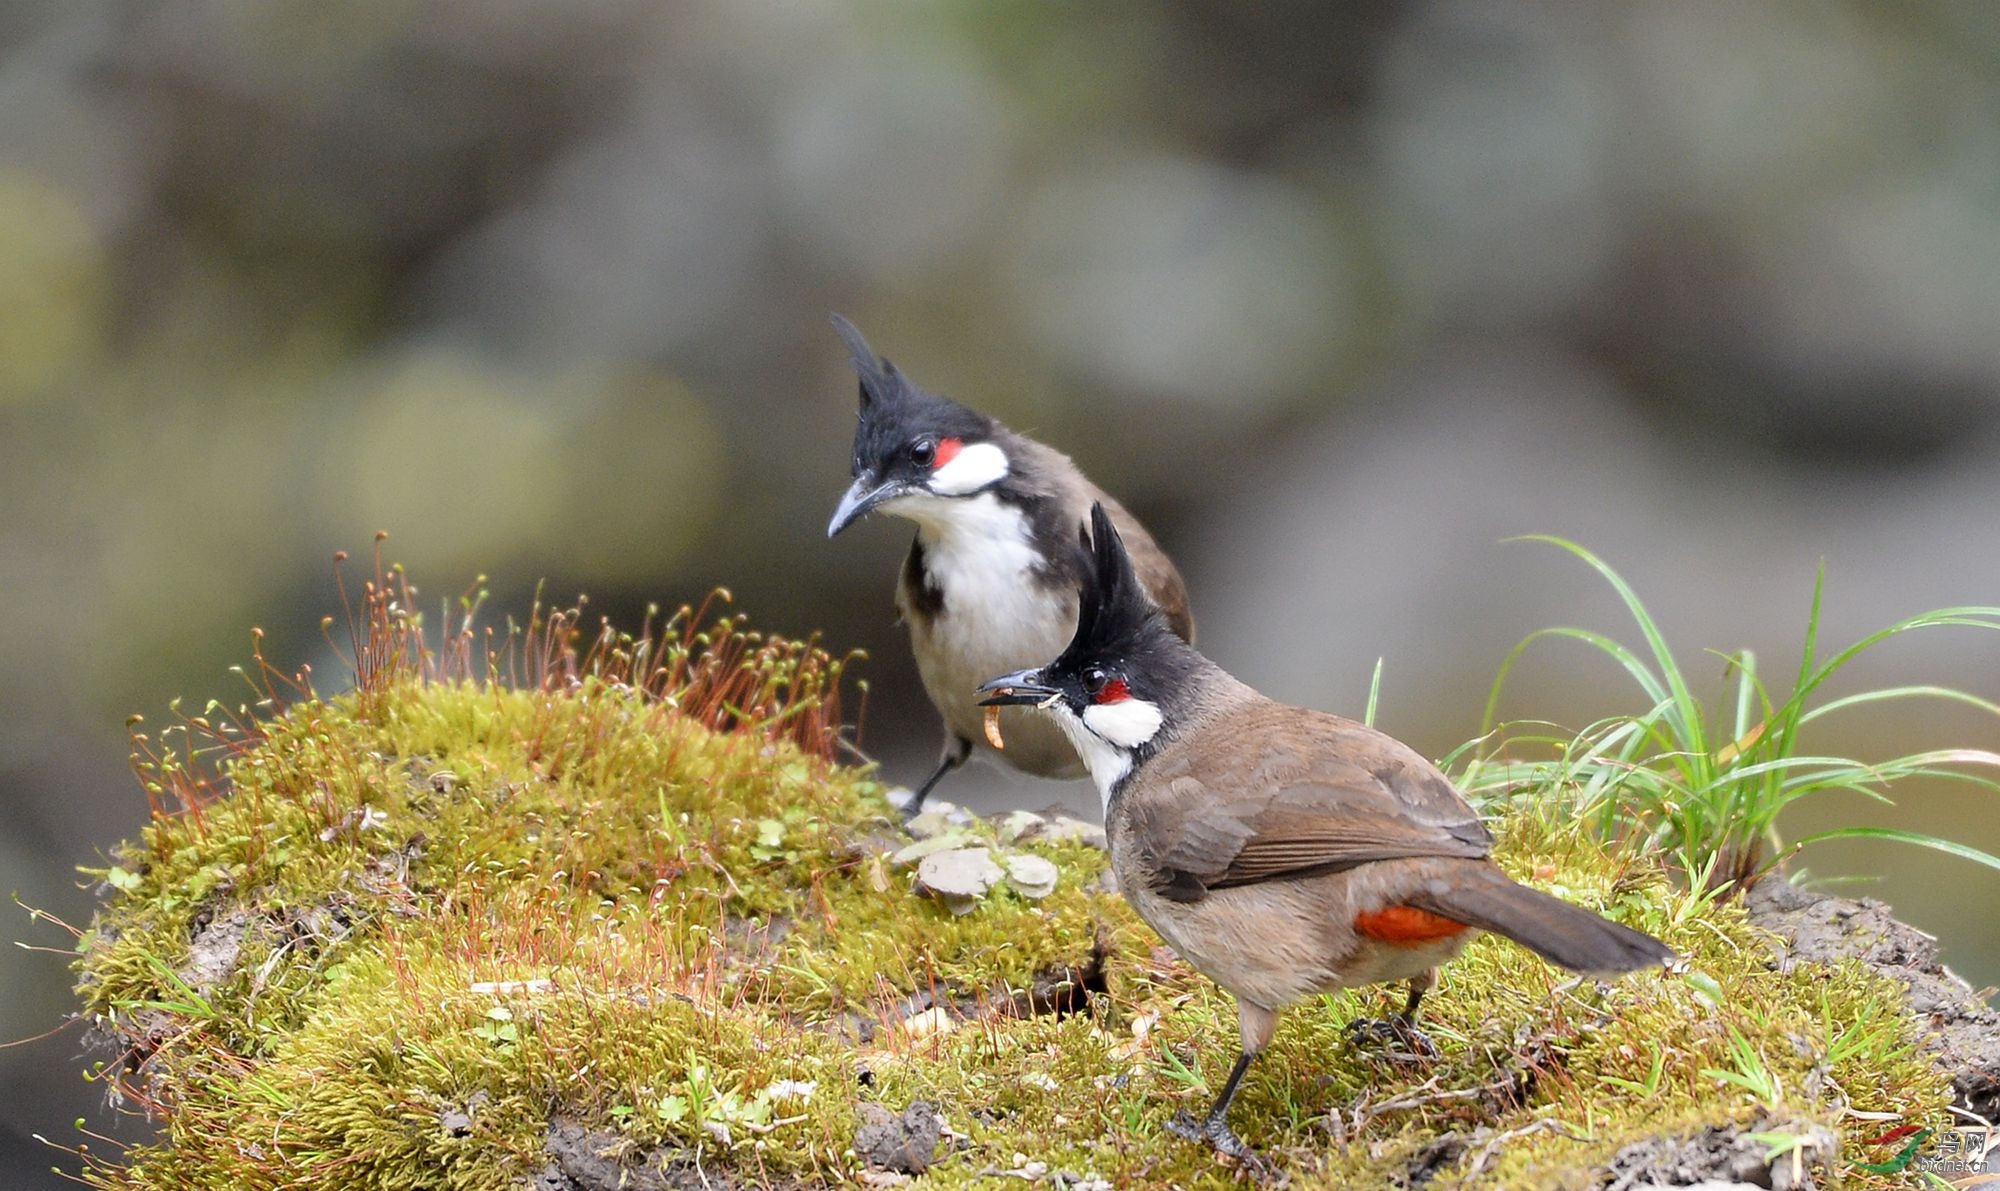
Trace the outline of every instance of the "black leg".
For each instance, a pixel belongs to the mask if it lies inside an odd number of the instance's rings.
[[[971,741],[950,734],[947,739],[940,762],[936,768],[917,789],[909,802],[903,809],[905,821],[916,816],[932,790],[942,778],[965,763],[971,753]]]
[[[1410,980],[1406,1002],[1401,1012],[1390,1019],[1357,1019],[1349,1024],[1348,1033],[1357,1040],[1385,1045],[1383,1057],[1399,1062],[1416,1062],[1434,1059],[1438,1056],[1437,1046],[1415,1025],[1420,1004],[1425,994],[1433,984],[1436,974],[1434,969]]]
[[[1178,1113],[1168,1123],[1168,1130],[1185,1139],[1210,1144],[1221,1154],[1235,1159],[1246,1168],[1261,1176],[1271,1171],[1265,1159],[1249,1146],[1227,1126],[1227,1114],[1241,1081],[1257,1052],[1244,1050],[1240,1054],[1219,1095],[1203,1120],[1197,1121],[1184,1112]]]
[[[1406,1003],[1400,1015],[1400,1019],[1405,1027],[1414,1030],[1418,1011],[1422,1000],[1434,981],[1435,969],[1420,977],[1412,979],[1409,983]]]

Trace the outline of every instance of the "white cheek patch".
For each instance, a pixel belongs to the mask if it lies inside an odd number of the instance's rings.
[[[1082,721],[1089,730],[1106,741],[1123,749],[1136,749],[1151,740],[1163,724],[1163,717],[1156,705],[1141,699],[1129,697],[1116,702],[1089,706],[1082,713]]]
[[[1005,477],[1010,470],[1006,453],[996,444],[984,442],[967,445],[942,466],[933,471],[927,484],[931,491],[945,496],[962,496],[976,492]]]

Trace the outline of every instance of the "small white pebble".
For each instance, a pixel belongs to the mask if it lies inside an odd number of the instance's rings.
[[[767,1089],[767,1093],[772,1100],[797,1100],[803,1102],[811,1099],[817,1087],[817,1080],[801,1080],[781,1079],[770,1084]]]
[[[934,1007],[905,1019],[897,1024],[897,1030],[913,1042],[950,1034],[956,1026],[948,1011],[940,1007]]]

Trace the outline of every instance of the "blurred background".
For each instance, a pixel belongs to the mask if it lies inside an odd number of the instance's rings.
[[[1439,756],[1476,733],[1489,682],[1511,644],[1546,623],[1581,623],[1635,638],[1608,589],[1571,558],[1505,536],[1559,532],[1606,555],[1649,601],[1697,677],[1719,692],[1724,666],[1699,650],[1751,647],[1780,671],[1797,657],[1816,565],[1829,568],[1824,640],[1835,645],[1934,606],[2000,602],[2000,8],[1977,0],[1914,4],[858,3],[671,0],[638,3],[14,0],[0,14],[0,887],[76,923],[92,908],[75,872],[142,823],[122,721],[177,696],[235,699],[254,624],[274,659],[334,673],[316,625],[337,608],[329,558],[391,530],[388,550],[438,599],[490,574],[496,614],[524,608],[537,581],[627,623],[725,582],[760,626],[869,650],[866,744],[898,782],[922,777],[938,741],[889,601],[908,526],[879,519],[823,540],[845,474],[856,384],[826,314],[842,310],[913,377],[1062,447],[1141,515],[1184,566],[1209,654],[1274,696],[1358,715],[1376,658],[1385,658],[1381,725]],[[1807,864],[1894,902],[1978,985],[2000,981],[2000,873],[1890,844],[1817,849]],[[0,1052],[0,1183],[42,1186],[76,1115],[103,1121],[71,1031]],[[1550,643],[1523,665],[1505,711],[1580,726],[1637,698],[1600,656]],[[1901,640],[1856,667],[1845,689],[1922,680],[2000,697],[2000,639],[1949,629]],[[1782,820],[1790,835],[1849,822],[1897,823],[2000,849],[2000,805],[1958,789],[1907,789],[1896,810],[1830,797]],[[1853,715],[1823,744],[1864,758],[1946,743],[2000,747],[1991,719],[1913,707]],[[71,1007],[62,958],[13,950],[0,971],[0,1035],[24,1039]],[[977,805],[1096,805],[1092,790],[969,771],[941,793]],[[68,939],[15,910],[5,937],[61,948]]]

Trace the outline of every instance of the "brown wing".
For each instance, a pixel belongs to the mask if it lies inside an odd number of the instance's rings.
[[[1481,858],[1490,854],[1493,840],[1471,807],[1431,763],[1392,738],[1356,722],[1261,700],[1206,723],[1202,737],[1222,743],[1204,751],[1178,747],[1154,759],[1148,770],[1145,802],[1133,807],[1135,838],[1145,852],[1155,887],[1169,898],[1193,902],[1215,889],[1342,870],[1375,860],[1425,856]]]

